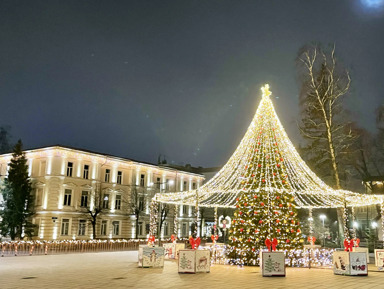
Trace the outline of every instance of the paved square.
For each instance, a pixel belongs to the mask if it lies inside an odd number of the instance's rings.
[[[369,277],[359,276],[355,277],[334,275],[331,269],[315,269],[287,268],[287,277],[262,277],[259,267],[248,267],[240,268],[232,266],[216,265],[211,268],[211,273],[187,274],[177,274],[177,262],[166,260],[163,269],[137,268],[137,251],[124,252],[114,252],[92,253],[60,255],[4,257],[0,259],[0,289],[21,288],[154,288],[207,288],[211,289],[216,288],[306,288],[382,288],[384,283],[384,272],[375,272],[376,268],[370,264]]]

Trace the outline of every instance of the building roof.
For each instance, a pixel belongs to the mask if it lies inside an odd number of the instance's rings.
[[[122,157],[105,153],[97,152],[94,151],[81,148],[78,148],[70,146],[58,144],[54,145],[53,145],[31,148],[23,150],[28,153],[28,152],[32,152],[40,150],[45,150],[53,148],[64,149],[73,150],[85,153],[87,153],[100,156],[107,157],[122,161],[126,161],[135,163],[140,164],[152,166],[163,169],[167,170],[178,171],[185,173],[192,174],[202,178],[204,177],[201,173],[192,172],[188,170],[183,170],[182,167],[180,169],[178,168],[167,167],[162,165],[159,165],[147,162],[135,160],[130,158]],[[10,155],[13,153],[8,153],[6,154],[2,154],[5,155]]]

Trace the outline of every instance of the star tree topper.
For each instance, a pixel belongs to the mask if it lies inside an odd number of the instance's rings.
[[[269,97],[272,93],[269,89],[269,85],[267,84],[266,84],[261,88],[263,95],[263,97]]]

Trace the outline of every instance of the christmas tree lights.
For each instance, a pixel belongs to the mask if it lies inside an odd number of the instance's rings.
[[[263,96],[255,115],[244,137],[234,153],[223,168],[207,183],[199,189],[185,192],[157,194],[154,199],[159,202],[189,205],[197,205],[207,207],[236,207],[237,201],[244,193],[266,194],[272,197],[283,195],[290,199],[294,198],[292,202],[299,208],[334,208],[348,206],[365,206],[371,204],[378,204],[382,202],[382,198],[374,195],[364,195],[344,190],[334,190],[327,185],[313,173],[299,155],[286,133],[275,111],[270,97],[271,93],[267,84],[262,88]]]

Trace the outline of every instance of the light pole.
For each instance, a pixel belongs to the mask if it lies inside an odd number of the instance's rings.
[[[326,218],[326,215],[323,214],[318,217],[322,220],[323,228],[323,247],[325,247],[325,224],[324,222]]]

